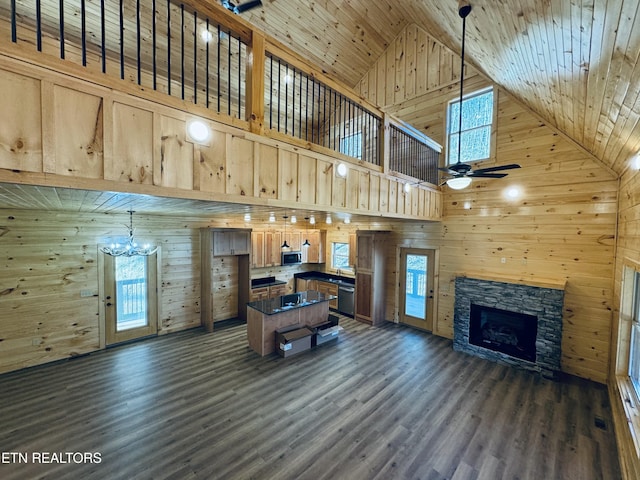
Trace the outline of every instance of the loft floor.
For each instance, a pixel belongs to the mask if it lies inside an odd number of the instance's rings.
[[[70,479],[162,478],[231,479],[527,479],[620,479],[620,474],[606,387],[573,377],[553,381],[453,351],[449,340],[391,324],[376,329],[342,316],[343,331],[339,340],[293,358],[259,357],[247,347],[245,325],[230,325],[209,334],[193,330],[123,346],[66,362],[0,375],[0,435],[3,452],[100,452],[101,464],[0,464],[0,476],[4,479],[43,478]]]

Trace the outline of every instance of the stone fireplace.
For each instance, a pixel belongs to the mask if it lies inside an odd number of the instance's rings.
[[[537,371],[552,378],[560,369],[564,290],[562,284],[541,286],[478,278],[456,277],[455,289],[454,334],[454,349],[490,360],[528,370]]]

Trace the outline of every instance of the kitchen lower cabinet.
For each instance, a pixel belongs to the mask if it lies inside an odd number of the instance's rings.
[[[287,284],[278,284],[267,286],[255,287],[251,289],[250,301],[254,301],[265,300],[272,298],[281,296],[286,295],[287,291]]]
[[[337,310],[338,306],[338,302],[337,298],[338,294],[338,285],[333,283],[317,280],[317,291],[326,295],[332,295],[336,297],[335,299],[329,301],[329,308]]]
[[[272,298],[286,295],[287,291],[287,285],[285,284],[281,284],[279,285],[273,285],[269,287],[269,298]]]
[[[268,300],[269,296],[269,288],[268,286],[266,287],[252,288],[251,291],[250,301]]]
[[[311,279],[297,278],[296,281],[296,292],[302,292],[310,290],[318,291],[318,281],[315,279]]]

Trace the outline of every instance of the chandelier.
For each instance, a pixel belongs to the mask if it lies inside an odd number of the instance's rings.
[[[111,256],[148,256],[153,254],[157,251],[157,247],[153,247],[148,243],[141,246],[138,245],[134,238],[133,217],[134,211],[129,210],[130,221],[128,226],[127,226],[129,233],[127,241],[123,244],[117,243],[113,243],[107,247],[100,247],[100,251]]]

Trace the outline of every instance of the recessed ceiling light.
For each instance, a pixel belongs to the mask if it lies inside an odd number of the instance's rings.
[[[275,214],[272,212],[271,211],[269,218],[269,222],[274,222],[276,221]]]
[[[347,173],[348,170],[346,165],[343,163],[339,163],[336,170],[337,174],[341,177],[346,177]]]
[[[328,214],[327,214],[325,222],[326,224],[330,224],[332,223],[332,219],[330,215]]]

